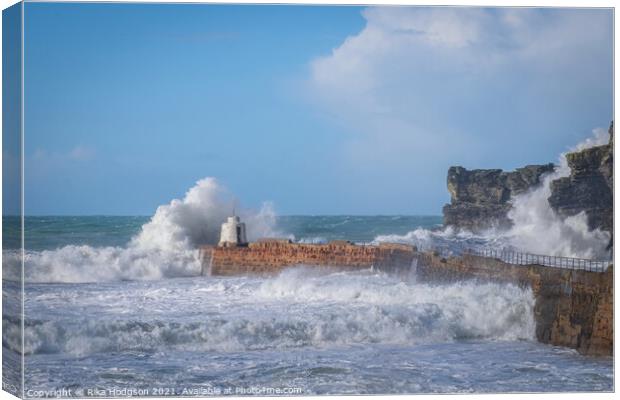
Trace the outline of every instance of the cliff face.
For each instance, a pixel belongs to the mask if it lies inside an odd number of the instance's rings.
[[[559,215],[566,217],[585,212],[587,216],[590,229],[598,228],[612,233],[613,225],[613,122],[609,129],[610,139],[608,144],[590,148],[577,152],[567,154],[566,158],[571,171],[570,176],[553,181],[551,185],[552,193],[548,200],[551,206]]]
[[[553,163],[545,165],[533,165],[518,169],[513,172],[504,172],[498,169],[488,170],[470,170],[460,167],[451,167],[448,172],[447,186],[451,196],[451,203],[443,206],[444,224],[466,229],[476,232],[492,227],[507,228],[512,225],[507,215],[510,208],[509,199],[539,184],[542,175],[554,170]],[[551,195],[548,200],[551,207],[562,217],[574,216],[582,212],[586,213],[590,230],[598,228],[609,232],[613,232],[613,121],[609,129],[610,139],[608,144],[589,148],[565,155],[571,171],[570,176],[554,180],[551,184]]]
[[[543,174],[554,171],[553,163],[544,165],[532,165],[517,169],[512,172],[505,172],[499,169],[477,170],[468,170],[462,167],[451,167],[448,172],[447,186],[451,196],[451,203],[443,206],[444,224],[475,231],[479,231],[493,227],[506,228],[510,226],[512,222],[506,217],[511,206],[508,202],[512,196],[517,195],[540,183],[540,179]]]

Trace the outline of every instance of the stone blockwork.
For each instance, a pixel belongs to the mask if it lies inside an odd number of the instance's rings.
[[[474,231],[480,231],[490,228],[505,228],[510,226],[511,222],[507,215],[511,207],[509,201],[511,197],[525,192],[530,188],[539,184],[542,175],[554,171],[553,163],[544,165],[532,165],[517,169],[511,172],[505,172],[500,169],[488,169],[468,170],[462,167],[451,167],[448,172],[447,182],[448,190],[451,195],[451,203],[444,206],[443,210],[444,218],[444,224]]]
[[[611,265],[605,273],[564,269],[535,265],[523,266],[508,264],[497,259],[466,254],[458,257],[445,258],[429,252],[418,252],[415,247],[396,244],[384,244],[376,246],[361,246],[342,241],[338,241],[327,244],[299,244],[284,240],[266,240],[239,247],[218,247],[206,246],[201,249],[204,274],[213,275],[272,274],[291,266],[301,265],[347,269],[363,269],[372,267],[389,272],[410,272],[414,266],[418,281],[438,283],[470,279],[489,280],[515,284],[525,287],[531,287],[535,300],[534,312],[537,338],[540,342],[574,348],[582,353],[592,355],[613,355],[613,269]]]
[[[375,246],[365,246],[357,245],[344,241],[336,241],[325,244],[306,244],[292,243],[287,240],[266,240],[248,244],[244,247],[202,247],[203,270],[205,274],[216,275],[235,275],[251,273],[276,273],[287,267],[299,265],[318,266],[327,266],[348,269],[361,269],[373,267],[381,270],[392,271],[410,268],[414,257],[414,247],[396,244],[383,244]]]
[[[429,253],[418,253],[417,258],[416,275],[420,281],[441,282],[468,279],[490,280],[517,284],[524,287],[531,287],[535,298],[536,337],[540,342],[575,348],[581,353],[591,355],[613,355],[613,266],[609,267],[605,273],[563,269],[535,265],[521,266],[507,264],[497,259],[468,255],[446,259]]]

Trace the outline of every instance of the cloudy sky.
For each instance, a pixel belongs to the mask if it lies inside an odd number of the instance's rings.
[[[556,161],[558,154],[590,135],[594,128],[607,126],[612,118],[612,11],[603,9],[490,9],[470,8],[245,6],[88,4],[27,4],[25,18],[25,128],[26,214],[152,214],[158,205],[182,196],[198,179],[212,175],[232,191],[244,207],[259,208],[263,201],[272,201],[280,214],[439,214],[448,197],[445,183],[448,166],[511,169],[528,164]]]

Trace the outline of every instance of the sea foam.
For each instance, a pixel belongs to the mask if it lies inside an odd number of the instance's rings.
[[[94,247],[86,245],[69,245],[53,250],[46,250],[38,252],[27,251],[24,258],[26,280],[33,282],[92,282],[141,279],[158,279],[172,277],[194,276],[199,274],[201,270],[198,246],[202,244],[214,244],[218,242],[220,225],[233,210],[233,198],[214,178],[206,178],[198,181],[185,195],[183,199],[176,199],[165,205],[159,206],[150,221],[143,226],[138,234],[125,246]],[[260,211],[238,210],[238,214],[248,223],[248,239],[253,240],[265,236],[279,236],[274,230],[275,222],[275,214],[270,203],[265,203]],[[19,251],[11,251],[3,253],[3,278],[16,280],[20,278],[21,258]]]
[[[26,322],[25,348],[26,354],[63,353],[78,356],[101,352],[120,351],[154,352],[170,348],[195,351],[252,351],[256,350],[313,347],[323,348],[374,343],[398,345],[408,345],[466,340],[529,340],[534,338],[533,297],[531,290],[508,284],[465,282],[439,286],[433,286],[369,270],[348,272],[299,267],[286,270],[272,278],[249,277],[196,279],[177,279],[173,281],[131,282],[129,289],[126,285],[98,286],[89,290],[81,285],[68,285],[54,293],[36,289],[29,294],[33,301],[31,314],[38,316]],[[63,315],[49,317],[43,311],[60,301],[65,305]],[[6,342],[12,346],[19,341],[7,330]],[[84,318],[85,314],[96,314],[97,318]],[[127,316],[117,311],[131,309]]]

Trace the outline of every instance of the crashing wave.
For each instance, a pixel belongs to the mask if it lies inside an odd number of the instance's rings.
[[[26,281],[37,282],[94,282],[120,280],[156,279],[199,275],[201,269],[198,246],[202,244],[213,244],[218,242],[220,226],[233,208],[232,196],[213,178],[205,178],[197,182],[195,186],[189,189],[183,199],[176,199],[165,205],[159,207],[149,222],[142,226],[141,230],[125,247],[95,247],[84,245],[70,245],[58,249],[33,252],[26,252],[24,259]],[[259,213],[241,209],[239,213],[248,224],[248,237],[251,241],[264,236],[278,236],[274,229],[276,216],[270,203],[265,203]],[[19,252],[4,252],[3,257],[3,279],[19,280],[21,273],[21,256]]]
[[[298,267],[286,270],[273,278],[240,278],[234,283],[220,279],[202,280],[199,285],[187,280],[177,280],[164,288],[175,293],[172,298],[162,295],[161,290],[154,294],[152,283],[137,283],[132,286],[133,296],[126,298],[121,296],[96,307],[105,318],[60,318],[29,320],[25,322],[25,354],[62,353],[78,356],[99,352],[130,351],[152,352],[167,348],[213,351],[247,351],[277,348],[324,347],[376,343],[407,345],[464,340],[513,340],[534,338],[533,297],[531,290],[507,284],[466,282],[440,286],[422,284],[371,271],[341,272]],[[134,317],[125,319],[111,312],[105,313],[106,308],[115,309],[136,297],[148,299],[151,308],[173,308],[178,315],[145,314],[143,320]],[[5,341],[12,350],[17,350],[19,328],[14,333],[5,322]],[[69,292],[55,294],[44,293],[42,302],[53,301]],[[73,302],[92,307],[78,296],[87,296],[86,292],[70,292],[76,295]],[[200,310],[182,305],[201,303]]]
[[[571,175],[564,153],[560,155],[558,167],[553,172],[544,176],[540,185],[511,199],[512,207],[507,216],[513,223],[512,227],[506,230],[491,229],[477,234],[464,230],[456,230],[451,227],[437,230],[417,229],[404,235],[384,235],[375,237],[375,242],[395,242],[415,245],[423,249],[443,248],[457,252],[464,249],[487,247],[496,249],[509,248],[535,254],[605,260],[611,256],[607,248],[610,238],[610,234],[599,229],[589,230],[585,212],[564,219],[554,211],[547,200],[551,194],[551,184],[554,180]],[[607,143],[608,137],[604,129],[595,129],[592,136],[574,147],[569,151],[577,151]]]

